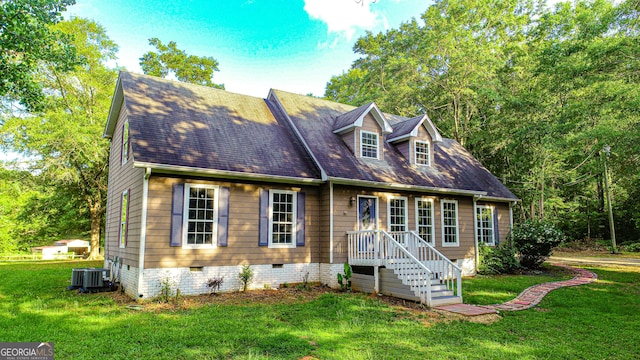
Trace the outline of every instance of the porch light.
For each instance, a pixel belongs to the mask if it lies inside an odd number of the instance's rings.
[[[350,206],[353,206],[354,205],[356,201],[356,197],[355,196],[351,196],[349,200],[349,201]]]

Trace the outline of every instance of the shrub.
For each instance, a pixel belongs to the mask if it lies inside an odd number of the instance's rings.
[[[241,271],[238,276],[243,285],[243,291],[247,291],[248,284],[250,284],[252,280],[254,275],[253,271],[250,267],[250,265],[243,265]]]
[[[344,264],[344,274],[342,274],[338,273],[337,276],[338,282],[342,291],[346,291],[345,290],[350,292],[352,289],[352,283],[351,279],[352,275],[352,270],[350,265],[346,262]]]
[[[479,248],[480,256],[480,260],[478,268],[478,272],[482,274],[494,275],[499,274],[513,274],[519,267],[518,260],[516,259],[515,252],[512,245],[508,242],[504,242],[494,247],[487,246],[481,244]]]
[[[509,235],[519,259],[520,265],[526,268],[535,269],[539,267],[550,256],[552,249],[563,241],[564,236],[562,232],[549,222],[542,220],[529,220],[515,227]]]
[[[206,283],[206,284],[209,288],[209,293],[215,296],[222,286],[224,282],[224,277],[222,276],[216,276],[218,277],[209,278]]]
[[[625,251],[632,252],[640,252],[640,243],[633,243],[628,245],[627,245],[624,247]]]

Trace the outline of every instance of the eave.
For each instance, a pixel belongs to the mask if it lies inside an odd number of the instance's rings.
[[[266,174],[259,174],[231,171],[190,167],[134,161],[133,166],[140,168],[149,168],[156,174],[196,176],[220,179],[250,180],[255,181],[282,183],[310,185],[319,185],[324,183],[323,179],[291,177],[289,176],[282,176]]]
[[[103,133],[103,138],[107,138],[111,139],[113,135],[124,99],[123,93],[123,89],[121,81],[121,76],[119,76],[116,85],[114,96],[113,96],[108,116],[104,132]]]

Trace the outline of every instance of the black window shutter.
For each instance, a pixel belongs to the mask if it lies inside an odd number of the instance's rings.
[[[230,187],[219,187],[218,204],[218,233],[217,246],[223,247],[228,245],[228,225],[229,205]]]
[[[296,246],[305,246],[305,192],[297,192],[297,212],[296,235]]]
[[[268,240],[269,228],[268,230],[269,222],[269,191],[261,188],[260,195],[259,218],[259,246],[268,246]]]
[[[171,227],[170,242],[170,246],[181,246],[183,238],[183,220],[184,198],[184,183],[173,184],[172,205]]]
[[[497,208],[494,208],[493,214],[493,218],[494,232],[493,231],[494,237],[494,241],[495,245],[498,245],[500,241],[499,230],[498,216],[498,212]]]

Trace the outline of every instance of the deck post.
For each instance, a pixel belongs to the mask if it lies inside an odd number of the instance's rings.
[[[379,293],[379,266],[376,265],[372,268],[374,268],[374,293],[377,294]]]

